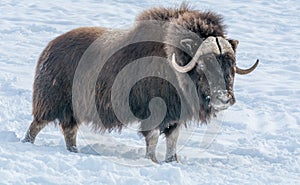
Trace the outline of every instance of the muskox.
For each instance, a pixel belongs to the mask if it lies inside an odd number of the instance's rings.
[[[135,25],[129,29],[111,29],[96,27],[85,27],[72,30],[52,40],[40,55],[36,68],[33,90],[33,121],[30,126],[23,141],[33,143],[38,133],[50,122],[58,120],[63,132],[67,149],[72,152],[78,152],[76,144],[76,136],[80,123],[91,123],[96,130],[105,131],[119,130],[131,123],[140,122],[140,131],[145,138],[146,144],[146,157],[157,163],[155,150],[160,134],[165,134],[167,148],[165,160],[168,162],[177,160],[176,147],[180,126],[191,120],[201,123],[206,123],[221,110],[226,109],[235,103],[233,87],[235,73],[240,74],[248,74],[256,68],[258,61],[249,69],[241,69],[236,66],[235,52],[238,44],[237,40],[227,39],[221,15],[209,11],[203,12],[195,10],[185,4],[177,8],[153,8],[142,12],[136,19]],[[120,82],[114,85],[119,73],[139,59],[144,59],[141,66],[133,70],[128,69],[123,78],[119,78]],[[152,106],[151,102],[154,97],[158,97],[165,102],[162,106]],[[155,119],[162,111],[164,115],[162,119]],[[129,82],[133,86],[125,92],[128,85],[123,85]],[[122,109],[126,104],[131,112]],[[185,95],[190,93],[195,94],[190,97]],[[128,98],[120,98],[124,93]],[[140,73],[148,73],[146,77]]]

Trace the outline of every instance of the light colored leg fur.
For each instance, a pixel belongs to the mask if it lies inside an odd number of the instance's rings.
[[[30,126],[23,140],[21,141],[24,143],[28,142],[33,143],[34,143],[35,139],[38,134],[47,124],[47,122],[41,122],[33,121]]]
[[[178,125],[172,132],[170,135],[166,136],[166,151],[165,162],[169,162],[176,161],[178,162],[178,160],[176,152],[176,147],[179,134],[179,132],[180,126]]]
[[[146,142],[146,158],[148,158],[152,160],[153,162],[158,163],[157,159],[156,158],[156,153],[155,155],[156,148],[158,141],[158,140],[160,133],[159,129],[155,129],[151,131],[150,131],[145,138]]]
[[[62,128],[65,140],[67,150],[71,151],[69,152],[73,152],[77,153],[78,151],[76,144],[76,140],[78,128],[78,126],[69,127],[65,127],[65,129],[62,125]]]

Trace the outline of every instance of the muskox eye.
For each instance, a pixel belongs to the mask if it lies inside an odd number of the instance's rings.
[[[228,83],[230,82],[230,75],[226,74],[225,73],[224,78],[225,82]]]
[[[231,78],[232,77],[228,74],[226,75],[225,76],[226,82],[229,83]]]

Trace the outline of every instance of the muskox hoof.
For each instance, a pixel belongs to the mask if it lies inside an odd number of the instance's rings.
[[[172,162],[174,161],[179,162],[177,155],[178,154],[175,154],[165,159],[166,164],[167,163]]]
[[[35,140],[35,139],[28,134],[26,134],[25,138],[20,141],[23,143],[32,143],[33,144]]]
[[[158,164],[159,163],[157,159],[156,158],[156,157],[150,159],[153,161],[153,162]]]
[[[153,163],[158,163],[158,161],[155,156],[151,156],[150,158],[150,156],[146,156],[147,159],[151,159],[151,161],[155,162]]]
[[[79,152],[76,146],[69,146],[71,147],[67,147],[67,150],[71,152],[78,153]]]
[[[146,155],[147,160],[148,159],[150,159],[155,163],[159,163],[158,160],[157,160],[155,155]]]

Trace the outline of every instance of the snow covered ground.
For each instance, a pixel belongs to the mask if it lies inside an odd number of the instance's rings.
[[[129,128],[120,134],[116,133],[100,135],[89,130],[88,126],[83,126],[80,130],[78,141],[80,154],[69,153],[65,150],[64,141],[59,127],[51,124],[40,133],[34,145],[18,142],[24,135],[32,119],[31,112],[31,100],[34,71],[37,58],[47,43],[55,37],[73,28],[84,26],[122,27],[132,24],[136,15],[144,9],[158,5],[173,6],[180,4],[180,1],[167,1],[161,2],[149,0],[138,1],[74,0],[32,1],[0,0],[0,138],[0,184],[173,184],[299,184],[300,180],[300,24],[300,2],[295,0],[245,1],[230,0],[214,1],[191,1],[196,8],[203,10],[213,10],[223,15],[228,26],[228,36],[240,40],[237,56],[239,66],[248,68],[258,57],[261,61],[257,70],[249,76],[236,76],[235,89],[237,103],[209,125],[196,128],[183,129],[179,146],[180,163],[154,164],[144,158],[144,139]],[[164,153],[164,137],[159,140],[158,157],[162,161]],[[214,132],[205,136],[207,130]],[[204,138],[209,138],[209,142],[205,144]]]

